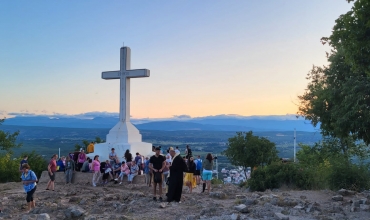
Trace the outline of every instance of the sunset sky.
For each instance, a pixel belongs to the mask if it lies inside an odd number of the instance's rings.
[[[297,112],[297,95],[302,94],[307,84],[306,75],[313,65],[326,65],[325,51],[331,50],[320,43],[320,37],[329,36],[337,18],[352,7],[346,0],[314,0],[308,1],[286,0],[239,0],[227,1],[221,0],[137,1],[0,1],[0,119],[11,113],[59,114],[77,114],[94,111],[119,112],[119,80],[101,80],[101,71],[119,70],[119,51],[123,43],[131,48],[131,69],[147,68],[151,71],[151,77],[131,79],[131,115],[135,118],[158,118],[184,114],[192,117],[223,114],[254,115],[276,115],[293,114]]]

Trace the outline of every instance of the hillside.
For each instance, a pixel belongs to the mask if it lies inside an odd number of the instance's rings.
[[[144,184],[120,185],[111,182],[104,186],[92,187],[89,178],[84,182],[65,185],[61,183],[57,184],[54,192],[45,190],[46,184],[40,183],[35,193],[36,208],[25,214],[25,194],[20,183],[14,183],[0,184],[0,198],[2,213],[0,213],[0,219],[11,219],[34,220],[48,219],[55,220],[68,219],[89,220],[98,219],[121,220],[191,220],[201,219],[205,220],[260,219],[269,219],[274,220],[285,219],[296,220],[300,219],[309,220],[325,220],[348,219],[367,220],[369,216],[369,204],[370,192],[366,191],[361,193],[349,194],[342,196],[335,192],[327,190],[319,191],[295,191],[290,189],[261,192],[251,192],[234,185],[213,185],[210,193],[202,193],[199,186],[191,194],[187,192],[187,187],[183,188],[181,203],[173,202],[169,204],[153,200],[152,189]]]

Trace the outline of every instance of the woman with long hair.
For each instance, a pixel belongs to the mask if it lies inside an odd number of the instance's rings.
[[[33,195],[36,190],[36,186],[37,178],[36,174],[31,170],[30,171],[30,166],[26,163],[22,165],[22,173],[21,180],[22,178],[23,187],[27,195],[26,197],[27,205],[27,212],[28,212],[32,209],[30,208],[35,208],[35,202],[33,198]]]
[[[195,171],[196,167],[193,157],[190,157],[187,162],[187,168],[188,168],[185,174],[185,176],[184,181],[186,186],[188,186],[190,194],[191,192],[192,194],[193,184],[193,175]]]
[[[210,191],[211,181],[212,177],[213,165],[213,157],[211,153],[208,153],[205,160],[204,159],[203,166],[203,173],[202,177],[204,182],[205,180],[205,183],[203,183],[203,192],[205,191],[205,187],[207,187],[208,194]]]
[[[100,164],[99,157],[97,154],[95,157],[94,155],[94,160],[92,161],[92,165],[91,165],[93,173],[92,184],[95,188],[96,187],[96,183],[97,183],[100,177]]]
[[[85,162],[87,157],[84,151],[85,150],[81,150],[80,154],[78,155],[77,166],[77,171],[81,171],[82,166],[84,162]]]
[[[132,155],[128,149],[127,149],[124,155],[124,157],[126,161],[126,163],[133,161],[132,160]]]

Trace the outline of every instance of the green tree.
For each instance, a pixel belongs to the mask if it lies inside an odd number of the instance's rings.
[[[368,76],[370,76],[370,6],[370,0],[346,0],[349,2],[354,2],[351,10],[344,14],[339,16],[333,29],[331,36],[322,38],[323,43],[327,43],[331,46],[336,50],[339,48],[343,49],[343,54],[345,58],[344,62],[350,66],[351,66],[351,72],[356,72],[363,73]]]
[[[243,167],[246,173],[246,168],[249,167],[263,166],[269,164],[274,161],[278,160],[277,151],[274,143],[263,137],[254,136],[252,131],[247,132],[237,132],[236,136],[228,139],[228,146],[226,150],[221,153],[228,158],[232,165],[239,166]]]
[[[20,158],[18,159],[20,160],[25,156],[27,155],[28,157],[28,163],[33,171],[36,173],[37,177],[40,177],[43,171],[47,170],[48,161],[43,157],[39,154],[34,151],[30,152],[24,152],[22,153]]]
[[[16,143],[17,138],[19,134],[19,131],[15,132],[11,134],[9,132],[5,132],[1,130],[0,131],[0,149],[9,153],[12,153],[12,148],[18,148],[22,146],[22,144],[20,143]],[[0,119],[0,126],[4,121],[6,119]]]
[[[351,10],[337,19],[331,36],[322,38],[323,44],[328,43],[332,48],[332,52],[327,54],[329,65],[322,67],[314,66],[306,78],[310,81],[303,95],[297,97],[300,100],[298,114],[306,119],[311,121],[314,126],[320,125],[320,128],[324,136],[331,136],[335,138],[344,139],[364,140],[366,144],[370,144],[370,129],[368,129],[370,122],[370,14],[370,0],[356,0]]]
[[[95,137],[95,141],[93,142],[99,143],[103,143],[104,141],[99,137]]]

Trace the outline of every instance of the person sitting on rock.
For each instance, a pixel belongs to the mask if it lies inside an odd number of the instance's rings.
[[[66,160],[65,156],[62,156],[57,162],[57,172],[65,172],[65,164],[64,160]]]
[[[118,184],[122,184],[123,178],[126,174],[127,177],[129,177],[130,171],[130,169],[127,164],[123,161],[120,169],[121,169],[120,175],[118,176],[119,177],[113,180],[118,181],[118,179],[120,179],[120,183]]]
[[[119,162],[118,157],[115,161],[114,165],[113,166],[113,172],[114,178],[118,178],[119,174],[120,176],[121,171],[121,167],[122,163]]]
[[[112,181],[114,179],[112,174],[113,170],[112,166],[110,164],[109,160],[106,160],[104,166],[103,174],[102,181],[103,179],[103,184],[107,184],[108,182],[108,178],[110,175]],[[103,166],[102,163],[101,166]]]
[[[89,163],[93,162],[92,161],[88,156],[86,160],[83,164],[81,170],[81,172],[89,172],[90,171],[89,167]]]
[[[136,175],[138,175],[139,169],[138,165],[136,163],[134,159],[132,162],[131,160],[130,173],[128,177],[128,180],[131,185],[133,181],[133,180]]]

